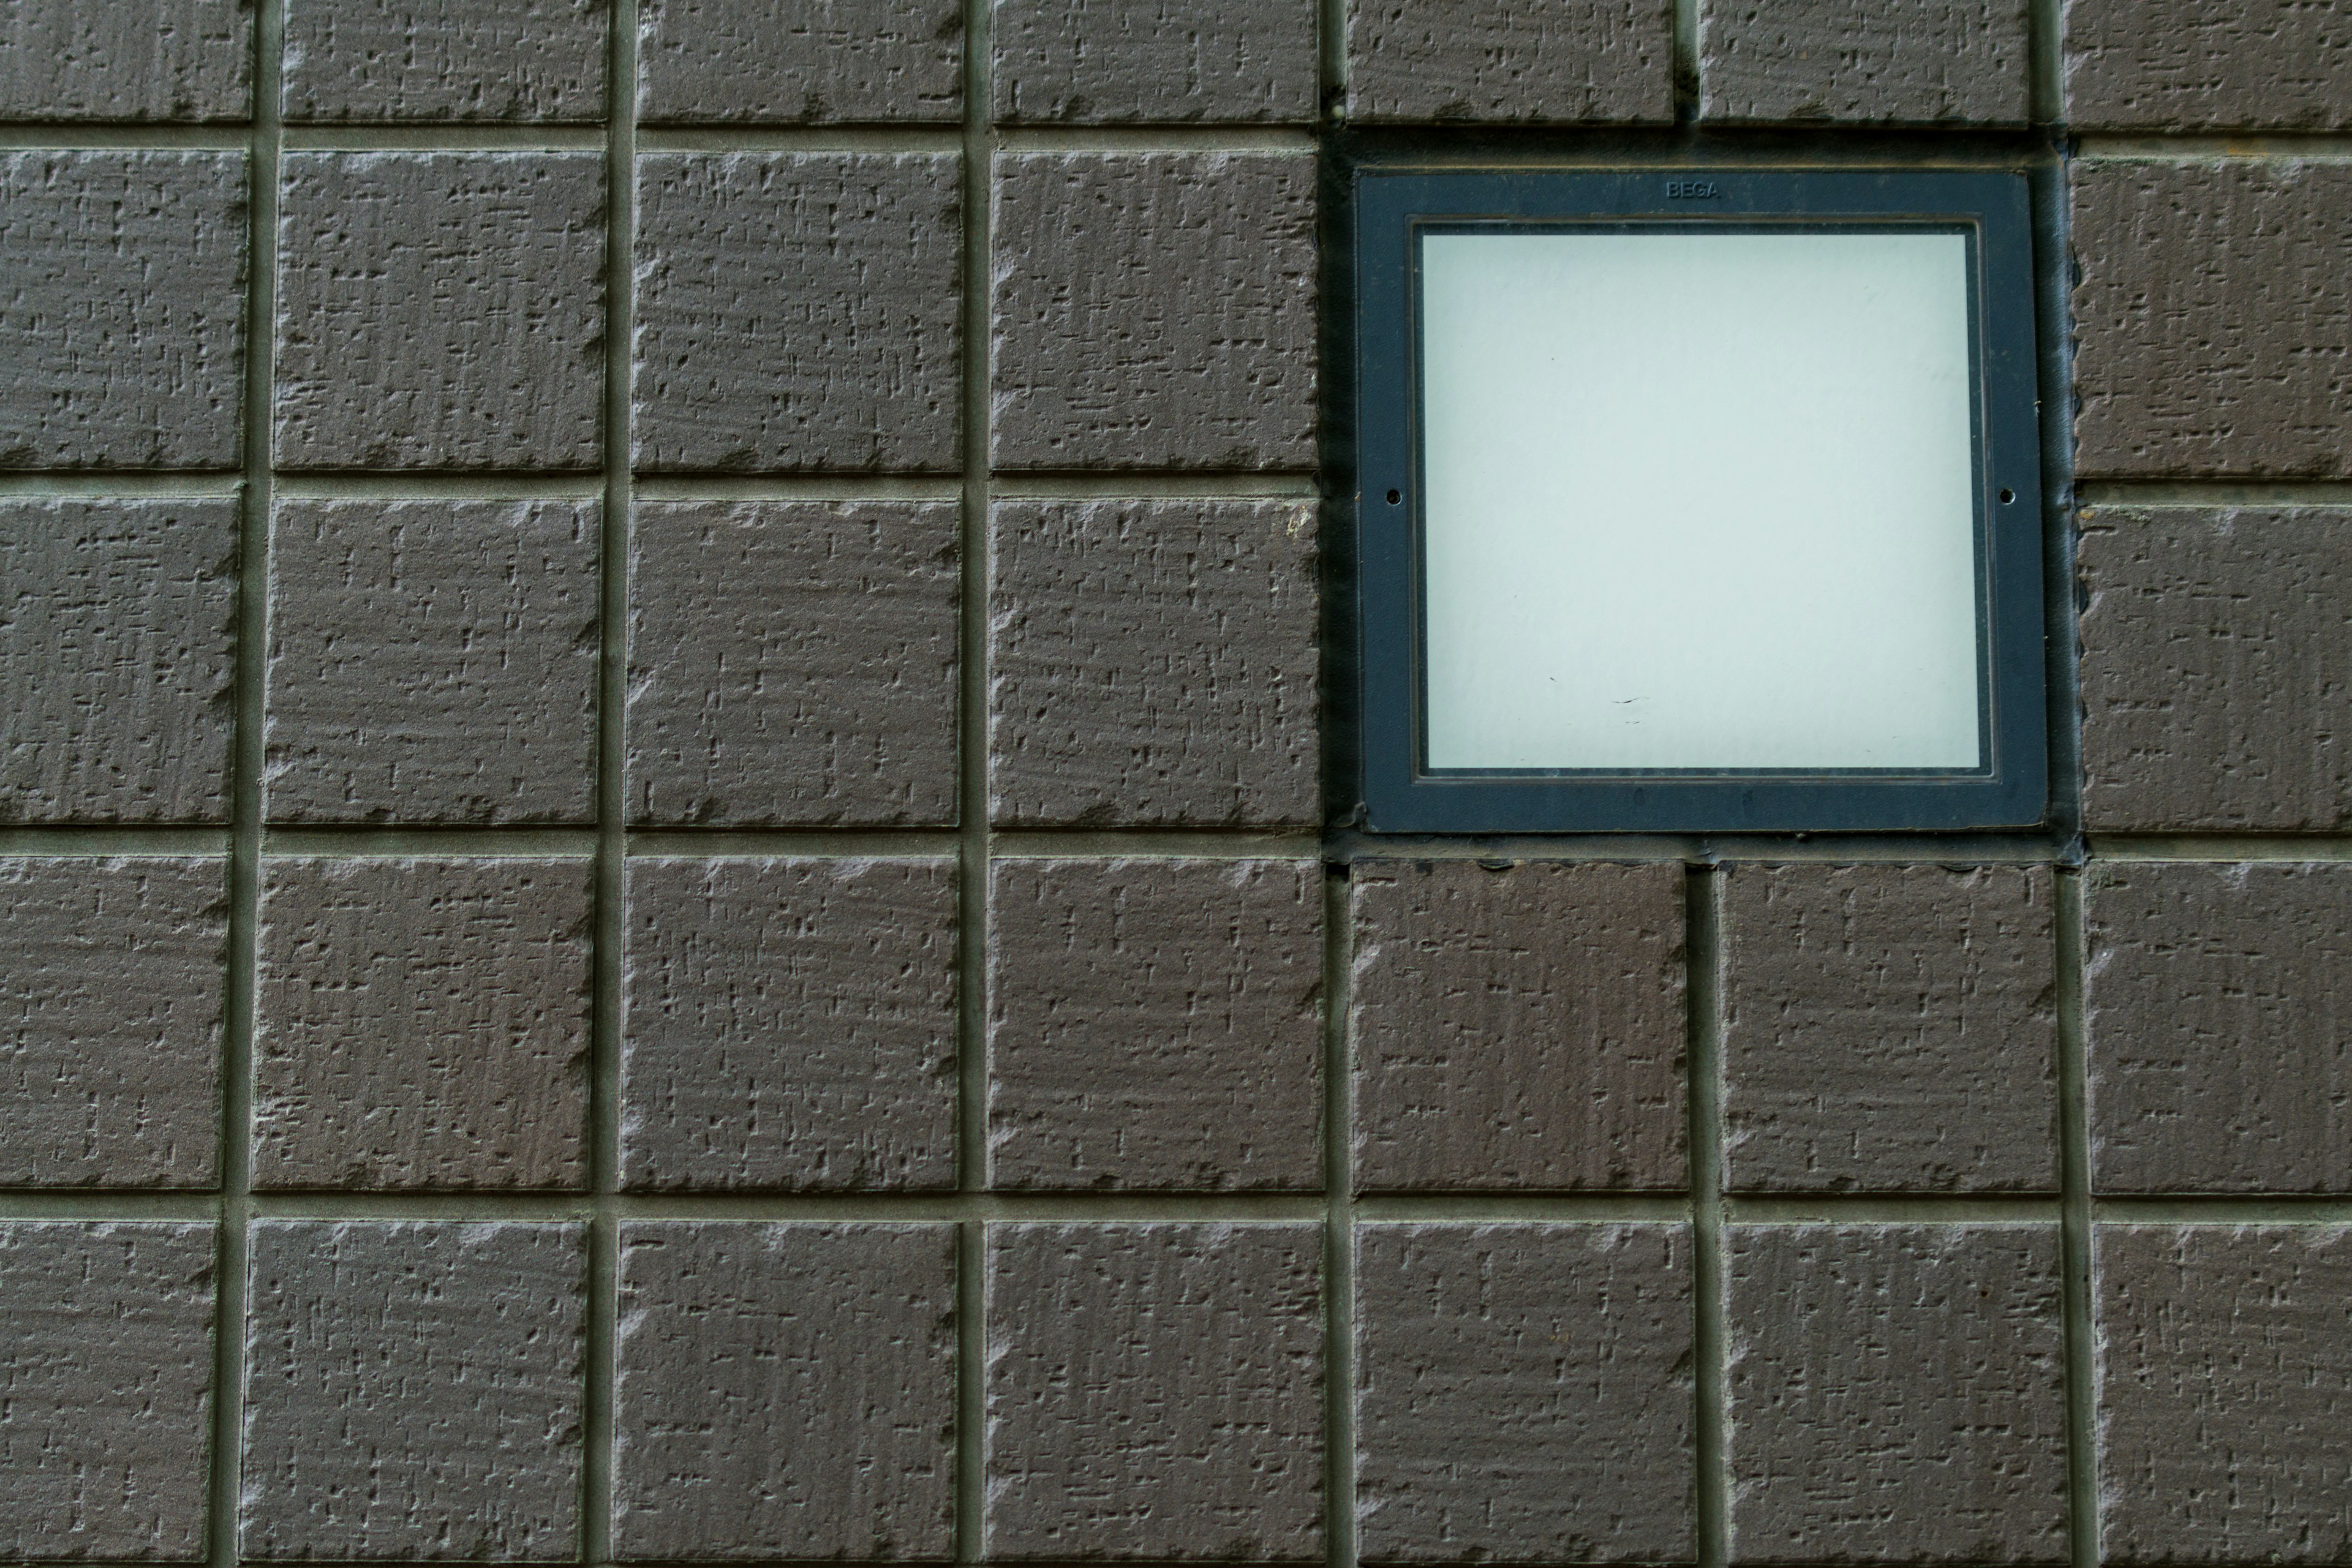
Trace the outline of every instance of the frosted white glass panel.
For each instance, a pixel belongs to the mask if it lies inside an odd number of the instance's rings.
[[[1966,242],[1959,234],[1565,232],[1431,233],[1422,239],[1427,762],[1431,768],[1966,769],[1980,765]]]

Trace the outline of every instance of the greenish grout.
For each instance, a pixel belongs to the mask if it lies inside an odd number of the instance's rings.
[[[1220,124],[1150,126],[1033,127],[1004,130],[996,133],[995,146],[1007,153],[1281,153],[1311,157],[1320,153],[1319,139],[1314,128]]]
[[[116,827],[79,826],[0,827],[0,855],[42,858],[198,857],[230,854],[236,847],[233,830],[217,827],[154,827],[129,825]]]
[[[1350,882],[1337,868],[1324,878],[1324,1090],[1321,1134],[1324,1163],[1324,1274],[1326,1310],[1326,1521],[1328,1562],[1352,1565],[1357,1558],[1354,1298],[1357,1213],[1352,1166],[1353,1080],[1349,1027],[1352,989],[1353,939]]]
[[[1722,1200],[1724,1223],[1741,1226],[1827,1224],[1864,1225],[2001,1224],[2053,1225],[2062,1217],[2059,1194],[1811,1194],[1725,1195]]]
[[[2032,0],[2029,15],[2029,114],[2033,124],[2048,126],[2063,125],[2065,120],[2063,84],[2063,0]]]
[[[2352,480],[2129,480],[2104,479],[2077,484],[2077,500],[2085,515],[2097,508],[2334,507],[2352,505]]]
[[[1320,480],[1314,473],[1293,471],[1176,471],[1141,469],[1092,473],[1037,470],[1000,472],[992,479],[993,493],[1001,499],[1148,500],[1203,499],[1310,500],[1320,496]]]
[[[205,472],[188,470],[18,470],[0,473],[0,498],[26,500],[115,499],[216,499],[241,496],[245,482],[243,471]]]
[[[2077,873],[2056,877],[2056,960],[2061,1179],[2063,1197],[2062,1303],[2065,1344],[2065,1390],[2072,1568],[2097,1568],[2095,1415],[2095,1366],[2094,1348],[2089,1176],[2088,1094],[2083,988],[2084,960],[2082,879]]]
[[[1719,875],[1710,868],[1695,866],[1685,871],[1686,1043],[1689,1077],[1689,1169],[1695,1316],[1694,1377],[1697,1558],[1700,1568],[1723,1568],[1728,1553],[1725,1335],[1720,1060],[1722,950],[1719,911]]]
[[[1601,1193],[1540,1194],[1496,1191],[1447,1194],[1356,1194],[1352,1204],[1358,1225],[1445,1222],[1485,1224],[1538,1223],[1557,1224],[1689,1223],[1693,1205],[1687,1194]]]
[[[992,852],[994,859],[1071,857],[1100,858],[1119,857],[1186,858],[1316,858],[1320,854],[1321,836],[1311,830],[1286,832],[1244,828],[1197,830],[1104,830],[1007,829],[992,833]]]
[[[953,154],[963,150],[963,136],[955,125],[872,125],[740,127],[664,125],[645,127],[639,133],[639,149],[645,153],[715,152],[903,153]]]
[[[2283,159],[2336,162],[2352,160],[2352,133],[2335,132],[2284,133],[2267,132],[2244,134],[2161,135],[2083,134],[2074,139],[2075,156],[2085,161],[2176,162]]]
[[[596,500],[604,498],[607,481],[600,472],[474,472],[321,470],[298,470],[279,475],[277,490],[284,498],[323,500],[349,499],[371,500]]]
[[[2233,835],[2091,835],[2087,841],[2093,862],[2222,862],[2263,861],[2283,862],[2338,861],[2352,858],[2352,834]]]
[[[1683,125],[1696,123],[1701,104],[1700,23],[1698,0],[1673,0],[1672,23],[1672,68],[1675,121]]]
[[[950,501],[961,499],[963,482],[959,476],[792,474],[691,475],[639,473],[635,480],[637,494],[646,500],[689,501]]]
[[[415,152],[545,152],[594,153],[605,151],[611,132],[595,125],[465,123],[296,123],[284,128],[284,146],[288,152],[345,152],[358,153]]]
[[[265,132],[259,124],[219,124],[106,123],[33,121],[0,124],[0,151],[59,152],[108,150],[154,151],[250,151]]]

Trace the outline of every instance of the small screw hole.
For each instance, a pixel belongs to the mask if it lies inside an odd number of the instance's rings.
[[[1386,491],[1386,499],[1389,504],[1393,505],[1401,504],[1402,495],[1400,490],[1392,489]]]
[[[2013,489],[2003,488],[1999,492],[1999,500],[2003,504],[2013,503],[2017,497]]]

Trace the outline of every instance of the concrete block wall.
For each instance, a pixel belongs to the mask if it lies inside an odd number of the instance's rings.
[[[2259,1563],[2344,1562],[2352,1390],[2352,762],[2344,741],[2352,459],[2352,26],[2300,0],[18,0],[0,18],[0,1549],[5,1562],[1206,1561],[1227,1563]],[[1344,345],[1326,289],[1345,167],[1428,155],[1521,163],[1958,163],[2032,169],[2041,184],[2057,792],[2050,832],[1979,837],[1373,844],[1325,819],[1347,677],[1326,646],[1346,556]]]

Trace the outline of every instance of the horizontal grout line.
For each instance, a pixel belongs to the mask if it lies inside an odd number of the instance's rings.
[[[2027,1194],[1829,1194],[1746,1195],[1727,1192],[1723,1200],[1726,1225],[2002,1223],[2060,1223],[2063,1201],[2056,1192]]]
[[[962,481],[951,476],[707,476],[648,475],[636,478],[632,488],[638,500],[809,500],[854,501],[875,500],[960,500]]]
[[[625,851],[629,858],[768,858],[803,856],[819,858],[953,858],[961,842],[954,829],[936,828],[852,830],[729,829],[707,830],[683,829],[627,829]]]
[[[231,833],[227,827],[154,827],[137,826],[78,826],[0,827],[0,855],[54,858],[83,858],[129,856],[199,856],[226,855],[231,847]]]
[[[2260,132],[2242,135],[2210,134],[2164,136],[2128,135],[2084,132],[2074,137],[2074,156],[2083,161],[2134,161],[2200,162],[2220,159],[2301,159],[2325,161],[2352,161],[2352,134],[2339,132],[2299,133]]]
[[[2265,1224],[2352,1225],[2352,1197],[2341,1194],[2291,1196],[2273,1194],[2230,1196],[2092,1197],[2093,1222],[2100,1224],[2154,1224],[2248,1225]]]
[[[1345,862],[1433,859],[1667,862],[1721,865],[1788,863],[1999,864],[2047,864],[2068,859],[2069,842],[2042,835],[1838,835],[1597,834],[1457,836],[1381,835],[1339,828],[1326,836],[1326,858]]]
[[[257,1217],[329,1219],[449,1219],[484,1222],[583,1220],[605,1213],[622,1220],[851,1221],[1045,1223],[1136,1221],[1269,1223],[1323,1219],[1326,1203],[1319,1194],[1252,1193],[1207,1194],[1076,1192],[1063,1194],[958,1193],[945,1190],[933,1193],[621,1193],[604,1198],[589,1193],[452,1193],[257,1192],[253,1200]]]
[[[94,123],[56,122],[13,122],[0,125],[0,151],[152,150],[156,151],[209,150],[244,153],[250,146],[251,132],[242,124],[169,124],[141,122]]]
[[[519,857],[590,858],[596,848],[596,830],[590,827],[403,826],[352,825],[345,826],[266,826],[260,848],[264,858],[323,857],[369,858],[456,855],[498,858]]]
[[[1310,127],[1240,126],[1228,124],[1184,126],[1005,127],[996,132],[999,154],[1171,152],[1279,152],[1312,153],[1319,150],[1319,135]]]
[[[1828,167],[1911,170],[2033,168],[2055,163],[2053,150],[2018,132],[2009,142],[1954,142],[1926,132],[1906,138],[1886,129],[1855,127],[1832,140],[1807,140],[1808,132],[1704,127],[1686,132],[1664,127],[1601,129],[1480,126],[1473,135],[1439,127],[1356,127],[1370,142],[1349,149],[1353,165],[1371,174],[1481,166],[1517,170],[1669,171],[1685,168],[1807,171]],[[1420,135],[1438,137],[1431,145],[1392,144]]]
[[[992,498],[997,500],[1095,499],[1134,500],[1223,498],[1304,500],[1320,497],[1319,479],[1312,472],[1222,472],[1139,471],[1111,473],[1002,473],[992,484]]]
[[[1353,1201],[1353,1215],[1359,1223],[1387,1224],[1445,1222],[1492,1224],[1549,1222],[1565,1223],[1661,1222],[1687,1223],[1692,1219],[1692,1200],[1685,1194],[1525,1194],[1492,1192],[1441,1194],[1359,1193]]]
[[[1022,859],[1063,857],[1138,857],[1174,858],[1320,858],[1321,839],[1312,828],[1289,831],[1255,829],[1118,830],[1000,828],[992,836],[992,859]]]
[[[0,474],[0,498],[36,499],[117,498],[232,498],[241,493],[244,479],[236,472],[184,472],[164,471],[112,472],[16,471]]]
[[[2306,835],[2154,834],[2148,835],[2091,835],[2087,839],[2092,862],[2231,862],[2261,861],[2286,862],[2338,861],[2352,859],[2352,833]]]
[[[2078,508],[2086,512],[2099,507],[2137,508],[2241,506],[2296,507],[2330,507],[2352,505],[2352,480],[2273,481],[2243,480],[2173,481],[2108,480],[2078,482],[2075,492]]]
[[[283,500],[428,500],[449,499],[518,500],[542,499],[594,500],[603,497],[602,479],[587,473],[537,474],[418,473],[294,473],[279,478],[272,487],[276,498]]]
[[[607,132],[598,126],[539,122],[523,124],[455,123],[425,124],[379,122],[364,124],[286,124],[282,133],[281,148],[288,153],[318,151],[361,153],[429,151],[483,152],[556,152],[602,154],[608,142]]]
[[[166,1191],[123,1189],[0,1189],[0,1223],[31,1221],[217,1221],[222,1201],[218,1191]]]
[[[963,140],[961,130],[952,122],[940,125],[740,126],[641,126],[635,133],[636,153],[688,152],[828,152],[924,153],[961,157]]]

